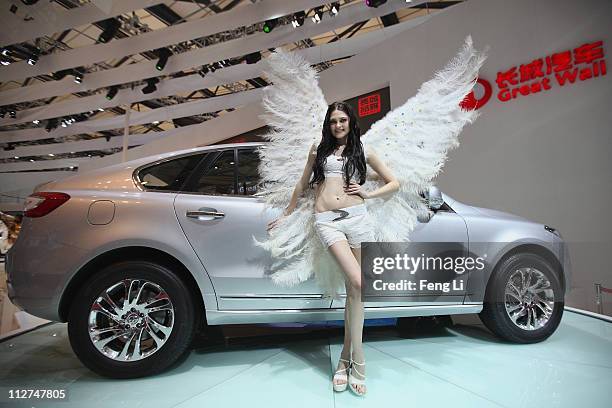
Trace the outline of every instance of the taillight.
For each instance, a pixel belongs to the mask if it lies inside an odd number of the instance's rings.
[[[68,194],[56,192],[38,192],[29,196],[26,200],[24,211],[24,215],[32,218],[45,216],[57,208],[70,199]]]

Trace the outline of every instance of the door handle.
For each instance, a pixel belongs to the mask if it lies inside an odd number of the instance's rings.
[[[225,217],[225,215],[223,212],[219,212],[215,209],[210,209],[212,210],[208,210],[200,211],[202,210],[192,211],[188,211],[186,212],[186,216],[190,218],[198,218],[201,216],[211,216],[216,219]]]

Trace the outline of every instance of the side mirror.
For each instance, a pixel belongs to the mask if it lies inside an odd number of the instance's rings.
[[[437,187],[432,185],[433,186],[430,186],[428,194],[426,198],[428,201],[429,207],[433,210],[437,210],[441,208],[444,203],[444,200],[442,196],[441,192]]]

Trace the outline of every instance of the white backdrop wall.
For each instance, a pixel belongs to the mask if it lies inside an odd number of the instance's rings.
[[[612,288],[612,277],[608,270],[604,254],[612,253],[612,244],[606,210],[612,198],[612,144],[609,139],[612,127],[612,118],[609,113],[612,102],[612,75],[603,76],[563,87],[553,86],[550,90],[503,103],[493,97],[481,110],[482,116],[462,134],[460,147],[453,152],[437,182],[443,191],[463,202],[514,213],[558,228],[570,245],[574,267],[572,291],[567,301],[567,305],[594,310],[594,282]],[[494,85],[497,72],[593,41],[603,40],[606,55],[612,42],[612,2],[605,0],[574,1],[570,0],[515,0],[469,0],[442,13],[420,26],[403,32],[321,75],[321,85],[329,102],[348,98],[390,85],[392,107],[399,105],[416,92],[420,84],[425,81],[457,51],[466,35],[471,34],[477,47],[492,46],[481,76]],[[129,157],[137,157],[216,142],[263,125],[257,116],[262,112],[259,105],[251,105],[175,135],[129,151]],[[80,169],[99,167],[119,161],[120,154],[90,161]],[[603,295],[606,314],[612,314],[612,295]]]

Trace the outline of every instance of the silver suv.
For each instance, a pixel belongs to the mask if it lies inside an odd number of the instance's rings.
[[[211,325],[249,323],[342,320],[344,301],[323,296],[312,279],[292,288],[278,288],[269,277],[270,256],[251,241],[266,238],[266,224],[280,214],[264,208],[263,200],[253,195],[258,187],[259,142],[198,148],[145,158],[83,173],[46,185],[27,199],[21,235],[7,256],[8,287],[10,299],[29,313],[53,321],[68,322],[69,339],[76,354],[87,367],[107,377],[126,378],[148,375],[167,369],[187,350],[195,333]],[[423,316],[478,313],[486,326],[499,336],[513,342],[531,343],[545,339],[559,326],[570,277],[570,265],[560,234],[553,228],[506,213],[463,204],[432,187],[428,197],[434,216],[421,221],[410,237],[411,241],[463,243],[489,242],[490,273],[478,279],[470,279],[462,292],[421,296],[393,302],[366,303],[366,318]]]

